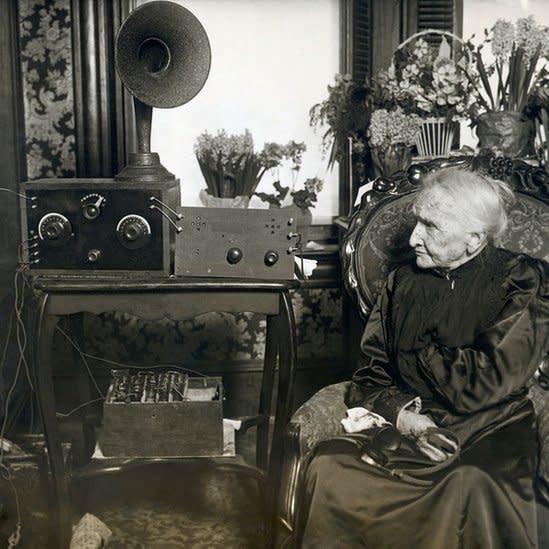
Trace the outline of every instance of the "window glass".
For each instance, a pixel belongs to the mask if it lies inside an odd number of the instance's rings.
[[[202,91],[190,102],[174,109],[153,109],[152,150],[159,153],[163,164],[182,181],[182,205],[200,205],[199,192],[205,186],[193,149],[196,137],[205,130],[212,134],[222,129],[233,134],[242,134],[246,128],[251,131],[256,150],[261,150],[265,142],[287,143],[291,140],[306,143],[307,148],[296,183],[297,188],[306,178],[319,177],[325,181],[313,214],[315,223],[329,222],[338,212],[338,182],[337,169],[327,173],[327,159],[322,157],[320,142],[323,131],[309,127],[309,108],[326,96],[326,86],[331,83],[339,68],[339,0],[185,0],[179,2],[198,18],[208,34],[212,51],[212,63],[209,77]],[[292,186],[292,170],[287,166],[277,174],[267,173],[257,191],[273,192],[272,183],[278,175],[283,186]]]

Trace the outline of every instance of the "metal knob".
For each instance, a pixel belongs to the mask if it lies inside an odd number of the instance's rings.
[[[136,240],[144,234],[144,227],[137,222],[129,224],[125,226],[123,232],[123,236],[126,240],[131,242]]]
[[[97,249],[90,249],[87,255],[87,259],[89,263],[97,263],[101,258],[101,250]]]
[[[227,262],[230,264],[236,264],[241,261],[242,257],[243,257],[243,253],[241,249],[236,247],[235,247],[228,249],[227,256]]]
[[[81,199],[81,205],[82,213],[85,218],[89,220],[93,220],[97,219],[100,215],[103,207],[106,202],[105,197],[101,195],[96,193],[91,194],[87,195]]]
[[[151,238],[151,228],[149,222],[143,217],[137,214],[129,214],[120,220],[116,228],[117,237],[120,243],[127,249],[137,249],[142,248],[148,244]]]
[[[72,233],[72,226],[67,217],[60,213],[56,212],[50,212],[42,217],[38,224],[38,236],[40,240],[49,246],[56,247],[64,246],[71,237]]]
[[[273,266],[277,263],[279,259],[279,255],[276,251],[272,250],[268,250],[270,251],[267,251],[264,257],[264,261],[265,265],[269,267]]]
[[[65,229],[63,223],[59,221],[55,221],[46,226],[44,230],[44,237],[50,240],[55,240],[59,238],[63,235]]]

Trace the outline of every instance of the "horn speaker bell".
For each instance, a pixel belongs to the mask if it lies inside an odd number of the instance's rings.
[[[181,105],[191,100],[203,87],[207,79],[211,64],[211,50],[207,35],[201,23],[189,10],[178,4],[167,1],[157,1],[144,4],[130,13],[119,30],[116,42],[115,59],[116,68],[121,79],[131,94],[145,104],[153,107],[170,108]]]

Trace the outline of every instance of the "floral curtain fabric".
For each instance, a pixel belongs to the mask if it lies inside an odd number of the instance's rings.
[[[73,79],[70,0],[19,0],[20,32],[20,55],[24,101],[27,162],[27,175],[29,179],[44,177],[71,177],[75,175],[76,160],[75,151]]]

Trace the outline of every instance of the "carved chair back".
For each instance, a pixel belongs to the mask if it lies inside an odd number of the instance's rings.
[[[347,292],[356,302],[363,316],[367,316],[388,274],[400,263],[410,260],[413,255],[408,243],[415,221],[412,206],[423,172],[450,164],[470,164],[474,160],[470,157],[465,159],[456,159],[452,162],[434,162],[424,165],[419,169],[413,166],[407,173],[402,172],[390,179],[375,181],[372,189],[364,195],[360,206],[351,217],[349,228],[342,242],[341,256],[344,282]],[[510,215],[508,228],[502,240],[501,246],[549,261],[549,176],[542,170],[516,160],[506,177],[515,189],[517,198]]]

